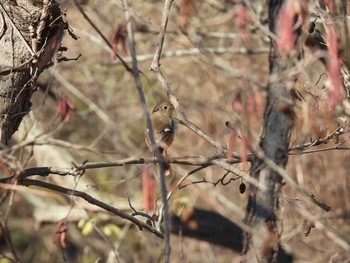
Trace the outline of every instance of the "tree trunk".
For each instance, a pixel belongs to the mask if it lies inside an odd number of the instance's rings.
[[[58,5],[53,1],[45,0],[41,1],[25,0],[2,0],[0,3],[0,113],[0,142],[2,146],[7,145],[12,135],[18,128],[23,118],[31,109],[31,103],[30,101],[32,94],[35,90],[35,83],[40,73],[45,69],[50,66],[53,56],[59,49],[64,29],[68,27],[61,17],[61,13]]]
[[[252,185],[249,186],[249,195],[246,213],[245,221],[253,230],[253,235],[245,233],[245,238],[244,247],[242,253],[245,262],[282,262],[277,255],[279,244],[279,234],[277,222],[278,219],[279,205],[278,199],[281,192],[282,180],[281,176],[265,164],[260,158],[256,157],[252,165],[251,176],[256,179],[264,185],[266,189],[260,189]],[[286,58],[280,57],[277,52],[275,41],[271,39],[271,45],[269,61],[270,67],[270,79],[267,88],[267,99],[264,117],[264,128],[260,140],[260,146],[263,152],[264,157],[268,158],[281,167],[285,167],[288,160],[288,151],[290,136],[294,123],[293,102],[288,84],[293,83],[294,79],[282,79],[279,77],[289,66]],[[269,27],[271,32],[276,33],[277,24],[279,11],[283,3],[283,0],[271,0],[269,3]]]

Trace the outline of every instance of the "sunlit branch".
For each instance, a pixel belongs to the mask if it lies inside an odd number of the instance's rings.
[[[206,48],[193,48],[185,50],[164,51],[161,55],[161,58],[178,57],[198,55],[200,54],[207,53],[221,54],[225,53],[242,54],[255,54],[266,53],[270,50],[267,48],[255,48],[253,49],[244,47],[238,48],[227,47],[227,48],[223,47],[215,48],[208,47]],[[153,59],[154,54],[143,54],[136,57],[139,62],[145,61]],[[100,63],[103,65],[115,65],[123,63],[118,60],[113,61],[107,61]],[[129,62],[133,61],[131,57],[127,57],[123,59],[125,62]]]
[[[18,181],[18,184],[29,186],[37,186],[65,194],[79,197],[94,205],[99,207],[106,211],[110,212],[122,218],[126,219],[130,221],[136,225],[141,229],[146,229],[157,236],[163,239],[163,234],[154,228],[143,222],[139,220],[127,213],[115,207],[109,205],[99,200],[84,192],[67,188],[49,183],[41,181],[30,179],[23,179]]]

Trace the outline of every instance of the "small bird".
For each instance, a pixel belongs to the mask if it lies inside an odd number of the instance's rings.
[[[157,146],[164,157],[166,157],[167,149],[173,142],[175,134],[175,129],[176,127],[174,119],[173,120],[172,115],[174,108],[170,102],[166,101],[160,103],[156,105],[152,112],[151,116],[151,120],[154,138]],[[151,144],[148,133],[148,128],[145,132],[145,137],[146,143],[152,153],[154,149]],[[166,176],[170,175],[170,165],[166,163],[165,172]]]

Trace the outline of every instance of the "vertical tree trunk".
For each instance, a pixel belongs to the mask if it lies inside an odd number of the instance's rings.
[[[35,82],[41,72],[50,65],[53,56],[58,50],[63,35],[63,31],[67,26],[62,19],[58,4],[54,1],[42,0],[44,1],[22,0],[1,0],[0,3],[0,114],[0,142],[2,146],[7,144],[12,135],[18,128],[24,116],[30,111],[31,105],[30,99],[35,89]]]
[[[260,189],[252,185],[250,186],[249,197],[247,207],[245,220],[247,224],[251,226],[253,230],[253,235],[245,234],[245,240],[242,254],[247,262],[283,262],[277,259],[278,246],[279,242],[279,234],[277,222],[279,209],[279,204],[278,199],[281,191],[282,181],[281,177],[269,167],[265,165],[263,161],[257,157],[252,165],[251,176],[261,182],[265,187],[265,189]],[[290,88],[287,87],[287,79],[280,79],[281,73],[289,66],[286,59],[280,57],[277,53],[275,41],[271,40],[271,45],[269,61],[270,69],[270,79],[267,88],[267,99],[264,117],[264,127],[260,141],[260,145],[265,157],[273,161],[278,165],[282,167],[286,166],[288,159],[288,149],[291,131],[294,125],[293,102],[290,93]],[[269,3],[269,27],[271,32],[276,33],[277,24],[279,11],[283,3],[283,0],[271,0]]]

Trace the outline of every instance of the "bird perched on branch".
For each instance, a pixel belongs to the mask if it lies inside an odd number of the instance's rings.
[[[160,103],[156,105],[152,112],[151,117],[151,121],[153,132],[154,137],[156,145],[159,149],[165,159],[167,153],[167,149],[173,142],[175,134],[175,122],[172,115],[174,108],[170,102],[166,101]],[[151,152],[155,152],[155,150],[151,143],[149,138],[148,129],[146,129],[145,133],[145,137],[146,143]],[[166,162],[165,171],[166,176],[170,175],[170,165]]]

